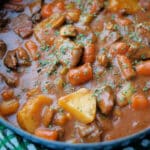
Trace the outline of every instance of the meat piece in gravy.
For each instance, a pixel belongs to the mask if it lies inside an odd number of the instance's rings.
[[[100,95],[97,99],[98,106],[103,114],[108,115],[112,110],[114,105],[114,101],[115,99],[113,91],[111,87],[109,86],[104,86],[101,90],[101,94]]]
[[[4,64],[9,68],[15,70],[17,69],[17,66],[29,66],[30,64],[30,59],[28,53],[24,49],[19,47],[19,48],[16,49],[12,51],[8,51],[4,59]]]
[[[23,5],[21,5],[10,3],[5,3],[3,6],[4,8],[9,10],[17,12],[21,12],[25,10],[24,9]]]
[[[29,66],[30,64],[30,59],[28,53],[27,53],[25,49],[24,51],[24,49],[19,47],[19,48],[16,49],[16,53],[18,62],[18,65],[23,66]]]
[[[12,51],[8,51],[4,59],[4,64],[9,68],[15,70],[17,69],[17,62],[16,51],[14,50]]]
[[[14,77],[6,75],[5,75],[2,73],[0,73],[0,75],[7,85],[11,87],[16,87],[17,86],[19,81],[17,77],[18,76],[12,76]]]
[[[30,17],[25,14],[22,14],[17,17],[13,19],[11,25],[12,23],[12,28],[16,34],[18,34],[20,37],[25,38],[29,37],[32,33],[33,32],[32,28],[33,24],[32,26],[32,22],[30,18]]]
[[[0,40],[0,59],[2,59],[6,52],[7,48],[7,47],[6,43],[2,40]]]
[[[72,41],[68,39],[59,38],[61,39],[58,40],[57,38],[56,46],[57,54],[56,52],[57,57],[61,64],[64,64],[62,65],[69,67],[67,68],[75,67],[79,62],[82,55],[82,48],[77,45],[77,44]]]
[[[79,123],[76,125],[77,133],[81,139],[83,139],[84,142],[99,142],[101,139],[101,132],[102,134],[100,127],[94,122],[92,123],[87,125]]]

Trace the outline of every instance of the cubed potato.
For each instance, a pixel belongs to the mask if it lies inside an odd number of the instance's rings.
[[[27,102],[19,112],[18,111],[17,117],[19,125],[24,129],[31,133],[34,133],[35,129],[39,127],[42,121],[42,111],[44,107],[45,106],[49,106],[52,102],[52,100],[48,97],[44,95],[39,95],[37,96],[32,98],[27,101]]]
[[[135,12],[139,9],[138,0],[109,0],[109,6],[108,6],[111,11],[114,12],[118,12],[124,10],[122,11],[126,11],[124,12],[131,14],[129,13],[134,13]]]
[[[96,98],[93,96],[91,91],[87,89],[83,88],[75,92],[60,98],[58,101],[59,106],[66,110],[67,111],[78,120],[83,123],[87,124],[91,122],[95,119],[96,109]]]

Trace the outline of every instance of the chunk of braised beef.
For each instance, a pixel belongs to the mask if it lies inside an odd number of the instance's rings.
[[[23,66],[29,66],[31,64],[29,56],[25,49],[24,49],[20,47],[16,49],[16,54],[18,62],[18,65]]]
[[[17,76],[15,76],[11,77],[2,73],[0,73],[0,75],[7,85],[12,87],[16,87],[18,84],[19,80],[18,80]]]
[[[50,128],[53,130],[58,131],[58,139],[60,140],[64,137],[64,133],[65,133],[64,127],[58,126],[54,126]]]
[[[6,9],[11,10],[11,11],[20,12],[24,11],[24,6],[19,4],[9,3],[10,2],[6,3],[2,6]]]
[[[41,14],[39,13],[35,13],[34,15],[33,13],[32,19],[32,23],[35,24],[41,21]]]
[[[7,47],[6,43],[2,40],[0,40],[0,59],[2,59],[6,52],[7,48]]]
[[[102,131],[100,127],[94,122],[90,124],[85,125],[87,124],[84,124],[78,123],[76,126],[77,133],[79,136],[83,141],[84,142],[89,143],[93,142],[97,142],[101,141],[101,135]]]
[[[17,69],[17,66],[29,66],[31,64],[29,56],[27,52],[22,48],[20,47],[12,51],[8,51],[4,59],[4,64],[9,68],[15,70]]]
[[[107,115],[112,111],[114,104],[114,102],[115,98],[114,93],[111,87],[109,86],[104,86],[101,90],[101,92],[99,96],[97,98],[97,103],[99,108],[103,114]]]
[[[14,50],[12,51],[8,51],[4,59],[4,63],[7,67],[11,69],[16,70],[17,68],[18,63],[17,62],[16,51]]]
[[[16,34],[18,34],[20,37],[25,38],[29,37],[32,33],[33,31],[32,27],[33,27],[32,21],[31,20],[29,16],[25,14],[20,14],[20,15],[13,19],[11,24],[12,26],[12,28]]]
[[[6,26],[9,21],[9,20],[6,16],[7,12],[6,14],[6,11],[2,10],[0,10],[0,30]]]
[[[140,4],[142,7],[143,8],[146,10],[149,10],[150,8],[150,4],[149,0],[140,0]]]
[[[56,47],[56,51],[57,51],[56,55],[61,64],[67,67],[67,68],[71,68],[76,66],[79,62],[83,52],[82,48],[79,46],[74,42],[68,39],[62,38],[58,39],[56,39],[57,41],[55,43]]]

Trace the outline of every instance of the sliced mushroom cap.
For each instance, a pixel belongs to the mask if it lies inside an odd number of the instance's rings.
[[[12,87],[16,87],[17,86],[19,81],[17,77],[15,76],[11,77],[3,74],[4,73],[0,73],[0,75],[7,85]]]
[[[2,40],[0,40],[0,59],[2,59],[6,52],[7,48],[7,47],[6,43]]]
[[[31,63],[30,64],[30,59],[28,54],[25,49],[24,49],[20,47],[16,49],[16,54],[18,62],[18,66],[19,65],[23,66],[21,65],[25,66],[29,66]]]
[[[15,70],[17,69],[17,62],[16,51],[14,50],[12,51],[8,51],[4,59],[4,64],[9,68]]]

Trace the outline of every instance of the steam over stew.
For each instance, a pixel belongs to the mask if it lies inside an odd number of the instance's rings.
[[[36,136],[50,140],[64,141],[74,143],[86,143],[106,141],[115,139],[133,134],[150,127],[150,0],[51,0],[33,0],[26,1],[24,0],[0,1],[1,10],[0,11],[0,115],[14,125]]]

